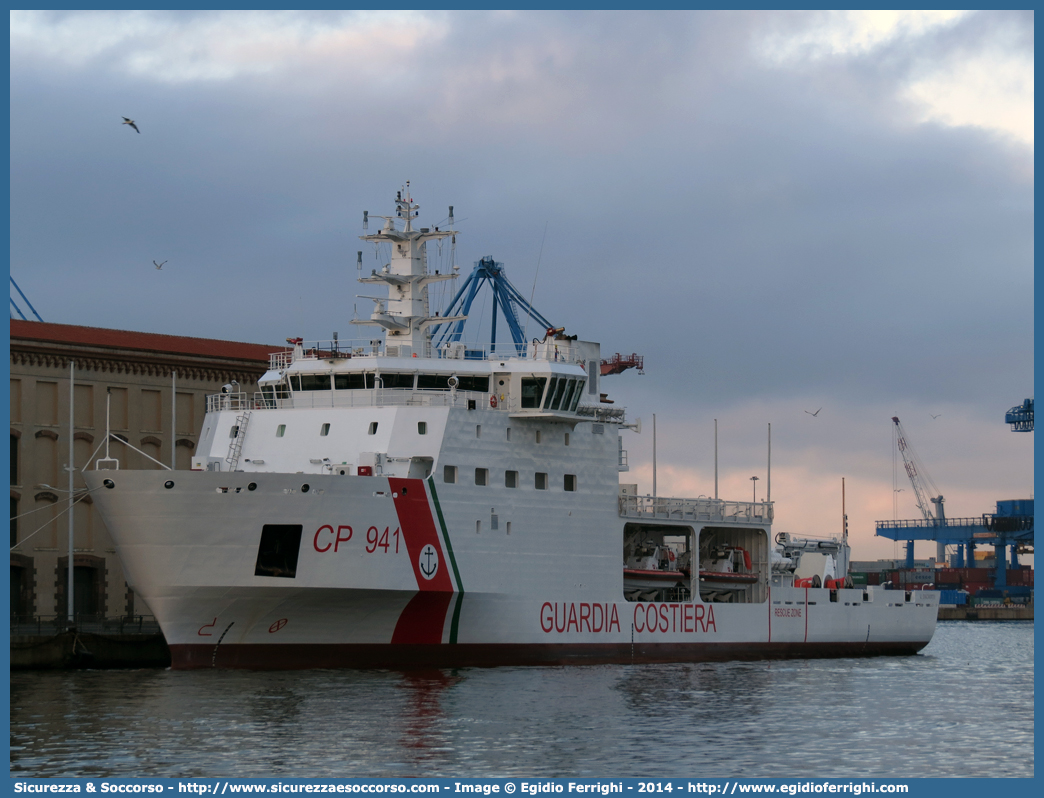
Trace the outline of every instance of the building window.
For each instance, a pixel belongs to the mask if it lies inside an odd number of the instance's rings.
[[[484,468],[475,468],[475,484],[479,486],[486,486],[488,483],[488,469]]]
[[[324,423],[321,427],[320,436],[328,436],[330,428],[330,423]]]
[[[577,480],[576,475],[568,474],[564,474],[564,490],[568,492],[574,492],[577,488]]]
[[[425,435],[427,432],[427,425],[425,421],[420,421],[417,425],[419,435]]]
[[[535,489],[540,490],[547,490],[548,482],[548,474],[543,472],[536,472],[535,477]]]
[[[378,427],[378,422],[374,421],[369,423],[368,434],[375,435]]]
[[[505,472],[505,487],[510,488],[518,488],[518,471],[509,470]]]
[[[455,484],[457,480],[457,466],[446,465],[444,468],[444,474],[443,481],[447,484]]]
[[[10,499],[10,546],[13,547],[17,545],[18,541],[18,499],[12,496]]]
[[[19,439],[15,434],[10,435],[10,477],[11,485],[21,484],[18,481]]]
[[[285,424],[281,424],[277,426],[276,435],[278,437],[283,437],[285,433],[286,426]]]

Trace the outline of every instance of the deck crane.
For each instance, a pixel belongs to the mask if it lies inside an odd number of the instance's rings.
[[[912,485],[917,505],[927,523],[941,526],[945,525],[944,499],[906,439],[906,434],[898,417],[892,417],[896,447],[903,460],[906,471]],[[906,568],[914,568],[914,541],[911,539],[906,541]],[[937,540],[937,561],[945,561],[945,542]],[[928,495],[928,487],[937,495],[933,497]],[[930,504],[935,504],[935,515],[931,513]]]

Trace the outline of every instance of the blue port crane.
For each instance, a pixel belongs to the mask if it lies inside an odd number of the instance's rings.
[[[529,303],[507,279],[503,263],[497,262],[490,256],[485,256],[475,263],[474,268],[450,303],[445,312],[444,316],[467,316],[482,285],[489,283],[493,296],[490,352],[496,351],[496,337],[498,317],[498,308],[502,312],[511,334],[517,355],[524,354],[526,345],[525,332],[519,321],[521,310],[541,326],[541,332],[557,332],[556,328]],[[464,330],[465,319],[432,326],[432,342],[437,347],[460,341]]]
[[[39,321],[43,321],[31,303],[22,291],[12,276],[10,278],[11,284],[35,318]],[[11,318],[15,318],[15,312],[23,320],[29,321],[13,295],[10,298]]]
[[[1034,398],[1027,398],[1022,404],[1009,409],[1005,415],[1005,423],[1010,425],[1011,431],[1024,432],[1034,430]]]

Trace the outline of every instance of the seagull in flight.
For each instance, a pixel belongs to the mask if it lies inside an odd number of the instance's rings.
[[[166,260],[161,263],[157,263],[154,259],[153,261],[154,265],[157,270],[161,270],[163,265],[168,261]]]
[[[133,128],[136,132],[140,134],[140,131],[133,120],[126,117],[122,117],[124,121],[122,124],[126,124]]]
[[[943,414],[930,414],[933,419],[935,419],[941,416]]]
[[[817,417],[819,412],[822,410],[822,407],[818,409],[814,413],[810,411],[805,410],[804,412],[814,417]]]

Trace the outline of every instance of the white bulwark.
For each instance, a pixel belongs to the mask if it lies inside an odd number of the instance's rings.
[[[628,469],[620,431],[629,427],[624,409],[602,400],[600,346],[553,329],[508,352],[491,352],[456,341],[433,347],[431,329],[453,321],[430,308],[428,286],[448,276],[428,272],[426,244],[457,232],[412,226],[418,212],[406,186],[379,233],[361,237],[391,252],[387,263],[360,281],[386,288],[365,324],[380,325],[382,336],[355,341],[289,339],[251,395],[232,385],[210,398],[190,472],[95,470],[86,478],[124,564],[128,581],[157,616],[178,668],[390,667],[590,662],[629,662],[916,653],[933,637],[937,608],[936,595],[851,587],[845,541],[774,539],[772,504],[642,496],[619,478]],[[807,550],[827,555],[828,569],[811,581],[794,577],[799,558]]]

